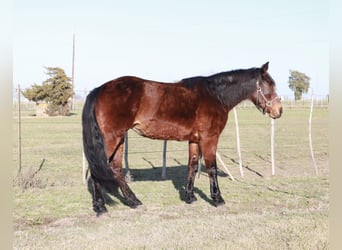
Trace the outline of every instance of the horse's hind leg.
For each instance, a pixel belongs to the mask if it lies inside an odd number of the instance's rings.
[[[188,172],[188,177],[187,184],[185,192],[186,196],[186,200],[185,201],[190,204],[191,203],[197,200],[197,199],[194,194],[194,186],[195,176],[198,170],[199,165],[198,165],[200,154],[199,146],[197,143],[193,143],[189,142],[189,153]]]
[[[124,140],[122,140],[118,146],[116,152],[114,152],[114,155],[112,161],[110,162],[110,166],[113,172],[114,179],[116,180],[128,205],[132,208],[136,208],[137,206],[142,205],[141,201],[137,198],[133,192],[129,187],[126,182],[125,179],[122,166],[123,152],[123,146]]]
[[[93,210],[96,212],[97,216],[107,212],[107,210],[105,206],[105,203],[102,191],[102,187],[98,180],[92,176],[91,178],[92,182],[93,200]]]

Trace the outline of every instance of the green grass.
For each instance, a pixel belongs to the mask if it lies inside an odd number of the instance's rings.
[[[219,142],[219,152],[222,158],[237,181],[231,181],[221,169],[218,182],[227,205],[217,208],[213,207],[210,197],[208,178],[203,167],[200,178],[195,180],[195,191],[198,201],[190,206],[182,200],[187,169],[187,142],[168,142],[167,165],[167,180],[161,181],[162,147],[163,141],[155,141],[140,137],[130,131],[129,138],[129,161],[135,181],[129,184],[144,205],[134,211],[123,204],[118,197],[108,196],[113,203],[107,206],[109,213],[97,219],[91,207],[91,196],[82,180],[82,150],[80,113],[67,117],[41,118],[33,117],[29,111],[23,115],[22,128],[22,172],[38,168],[44,158],[45,162],[37,176],[44,185],[22,191],[17,185],[13,186],[14,208],[13,212],[14,230],[14,249],[205,249],[328,249],[329,174],[328,161],[328,109],[315,109],[313,119],[313,145],[319,171],[319,177],[315,177],[308,142],[308,109],[285,110],[283,118],[276,120],[275,136],[276,176],[271,177],[270,148],[270,119],[262,116],[255,109],[241,108],[238,112],[245,178],[240,177],[237,160],[234,118],[232,114]],[[13,141],[13,176],[17,170],[17,140]],[[17,134],[16,122],[12,131]]]

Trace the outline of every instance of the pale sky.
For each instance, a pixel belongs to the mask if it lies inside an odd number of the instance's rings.
[[[75,90],[80,91],[89,90],[110,80],[125,75],[133,75],[152,80],[172,82],[188,77],[200,75],[205,76],[224,71],[242,68],[260,67],[263,63],[270,61],[269,72],[276,82],[279,95],[292,96],[293,92],[288,87],[289,69],[298,70],[310,77],[315,94],[323,96],[329,94],[329,30],[328,26],[329,6],[327,0],[279,0],[209,1],[192,0],[184,1],[162,1],[158,0],[126,1],[100,0],[96,1],[64,0],[55,1],[37,0],[14,0],[13,61],[13,75],[14,85],[20,84],[24,89],[35,83],[41,84],[47,77],[43,66],[63,68],[71,77],[72,49],[72,37],[74,32],[76,37],[75,76]]]

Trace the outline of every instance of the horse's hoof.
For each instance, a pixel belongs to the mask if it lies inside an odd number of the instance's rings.
[[[137,199],[137,200],[130,202],[129,201],[129,205],[128,203],[129,207],[133,208],[134,209],[141,205],[143,205],[141,201]]]
[[[186,199],[185,200],[187,204],[190,204],[196,201],[197,201],[197,200],[196,196],[192,193],[193,194],[186,194]]]
[[[99,217],[102,215],[107,213],[108,212],[105,206],[101,206],[103,207],[97,207],[93,209],[96,213],[96,216]]]
[[[223,206],[225,203],[225,202],[221,196],[220,199],[219,197],[216,201],[215,199],[214,202],[215,207]]]

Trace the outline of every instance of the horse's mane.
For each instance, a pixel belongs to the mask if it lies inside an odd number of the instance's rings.
[[[252,68],[250,69],[241,69],[229,71],[218,73],[208,76],[198,76],[187,78],[182,79],[184,86],[191,89],[192,88],[199,84],[212,84],[216,85],[223,84],[223,83],[227,85],[236,84],[236,83],[248,81],[249,79],[257,77],[257,74],[261,72],[259,68]]]
[[[182,81],[185,87],[191,89],[199,85],[204,88],[212,95],[217,97],[221,102],[228,106],[232,100],[233,103],[238,99],[246,98],[245,95],[255,88],[255,81],[251,81],[261,76],[261,72],[260,68],[252,68],[248,69],[241,69],[223,72],[211,75],[206,77],[202,76],[198,76],[184,79]]]

